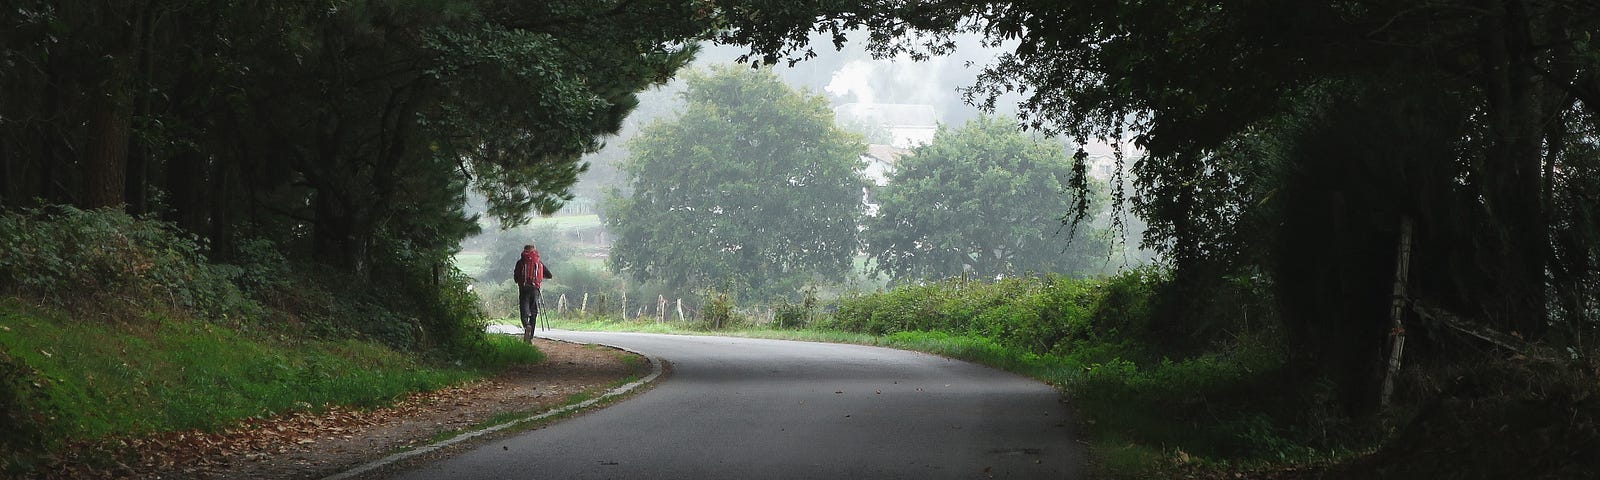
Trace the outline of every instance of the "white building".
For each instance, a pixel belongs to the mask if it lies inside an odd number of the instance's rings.
[[[863,200],[868,216],[875,215],[880,207],[876,199],[876,189],[888,184],[888,178],[897,164],[899,158],[910,153],[910,149],[889,145],[873,144],[868,146],[868,152],[860,157],[865,164],[863,174],[871,184],[864,188],[863,195]]]

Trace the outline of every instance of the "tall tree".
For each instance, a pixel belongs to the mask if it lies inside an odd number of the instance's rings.
[[[834,126],[832,111],[821,96],[796,92],[780,82],[770,70],[725,65],[687,75],[686,108],[676,119],[648,125],[630,145],[632,156],[624,169],[630,177],[630,194],[611,196],[605,208],[605,223],[617,237],[612,247],[611,268],[643,282],[655,282],[687,291],[710,286],[752,296],[790,293],[804,281],[836,279],[851,269],[851,259],[858,246],[857,225],[863,210],[862,145],[859,138]]]
[[[941,128],[931,143],[898,160],[887,185],[881,189],[881,209],[866,221],[864,243],[879,270],[902,282],[971,273],[983,277],[1029,273],[1085,274],[1107,258],[1109,246],[1103,236],[1093,233],[1088,222],[1072,225],[1071,219],[1062,216],[1074,211],[1078,193],[1070,187],[1074,181],[1089,181],[1073,171],[1073,159],[1060,144],[1027,137],[1014,120],[983,116],[957,129]],[[1085,212],[1089,218],[1099,216],[1094,212]],[[1103,202],[1095,204],[1103,211]]]
[[[1592,247],[1564,247],[1553,257],[1551,239],[1590,217],[1555,194],[1555,185],[1570,185],[1593,138],[1593,121],[1600,107],[1600,57],[1594,56],[1594,38],[1600,35],[1600,3],[1575,1],[1501,0],[1280,2],[1255,0],[1143,2],[943,1],[885,1],[827,5],[824,12],[799,7],[736,21],[723,38],[752,45],[760,62],[805,57],[804,40],[812,30],[834,33],[853,27],[870,28],[878,52],[915,51],[933,55],[952,48],[951,32],[977,32],[996,42],[1015,41],[1016,49],[987,67],[969,98],[992,105],[998,94],[1024,89],[1023,117],[1032,126],[1085,138],[1133,138],[1148,154],[1137,166],[1144,212],[1156,234],[1145,237],[1175,260],[1179,283],[1198,284],[1211,277],[1198,270],[1215,261],[1207,241],[1232,228],[1228,219],[1253,218],[1228,212],[1314,207],[1275,204],[1300,195],[1216,195],[1213,187],[1251,176],[1229,151],[1239,144],[1278,144],[1284,172],[1318,171],[1322,159],[1295,156],[1290,145],[1316,138],[1315,132],[1283,125],[1345,120],[1342,114],[1322,116],[1346,103],[1399,104],[1419,80],[1449,108],[1425,114],[1404,109],[1377,111],[1367,121],[1395,131],[1419,131],[1412,122],[1425,116],[1445,127],[1461,126],[1452,142],[1431,142],[1434,154],[1454,158],[1444,169],[1419,168],[1429,185],[1453,185],[1457,192],[1385,212],[1379,221],[1350,223],[1365,230],[1351,239],[1391,238],[1389,250],[1361,247],[1362,262],[1324,258],[1306,275],[1275,279],[1279,288],[1306,288],[1318,282],[1363,277],[1362,267],[1392,256],[1401,215],[1413,215],[1422,233],[1416,251],[1453,252],[1451,269],[1412,269],[1417,298],[1442,305],[1484,327],[1549,341],[1552,322],[1584,316],[1579,309],[1546,299],[1552,272],[1586,271],[1597,262]],[[1343,188],[1325,192],[1322,212],[1337,218],[1348,205],[1385,203],[1382,198],[1339,199],[1350,195],[1398,193],[1383,189]],[[1295,188],[1319,188],[1286,174],[1262,192],[1292,193]],[[1367,349],[1389,331],[1376,329],[1333,349]],[[1362,298],[1387,296],[1380,280]],[[1338,370],[1340,357],[1321,356],[1321,364]],[[1349,179],[1348,188],[1383,179]],[[1281,240],[1316,238],[1296,233]],[[1272,225],[1264,236],[1285,232]],[[1550,314],[1552,304],[1570,313]],[[1593,321],[1576,329],[1595,331]],[[1345,159],[1363,163],[1382,157]],[[1323,291],[1331,302],[1339,293]]]
[[[492,214],[511,220],[559,208],[581,167],[579,156],[596,148],[634,106],[633,92],[668,79],[693,53],[687,45],[711,24],[693,5],[677,2],[503,2],[488,0],[239,3],[235,2],[146,0],[120,3],[38,0],[0,11],[0,82],[8,96],[0,105],[0,200],[11,206],[43,201],[107,207],[128,201],[135,211],[156,210],[188,229],[207,234],[225,257],[237,235],[262,235],[329,264],[360,273],[382,254],[371,251],[379,236],[405,236],[401,212],[456,224],[469,223],[448,205],[455,195],[431,187],[441,185],[472,186],[489,195]],[[159,188],[154,205],[144,194]]]

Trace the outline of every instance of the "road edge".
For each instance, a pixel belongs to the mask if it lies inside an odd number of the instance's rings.
[[[651,373],[640,379],[612,389],[597,397],[573,404],[560,407],[481,429],[462,433],[451,438],[413,449],[393,454],[323,478],[323,480],[349,480],[404,461],[416,457],[441,450],[445,448],[507,429],[520,424],[540,420],[581,410],[618,396],[626,394],[637,388],[648,384],[658,379],[664,372],[664,361],[658,357],[621,346],[598,343],[583,343],[545,337],[540,337],[547,340],[588,345],[599,345],[631,353],[645,358],[651,363],[652,369]]]

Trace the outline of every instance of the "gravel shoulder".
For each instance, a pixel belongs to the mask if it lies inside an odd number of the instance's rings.
[[[128,459],[109,466],[69,460],[46,476],[61,478],[168,478],[191,479],[234,478],[287,479],[320,478],[405,450],[518,416],[554,409],[593,397],[621,383],[647,375],[652,367],[644,357],[606,347],[536,339],[535,344],[549,357],[541,364],[516,367],[489,379],[470,384],[413,395],[389,407],[366,410],[336,408],[320,413],[303,412],[256,420],[220,432],[174,432],[152,437],[117,441],[112,456]],[[86,457],[101,455],[85,452]]]

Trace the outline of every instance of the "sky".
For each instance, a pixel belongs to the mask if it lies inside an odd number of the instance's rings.
[[[941,123],[958,125],[979,115],[978,109],[964,103],[958,88],[973,85],[982,66],[1006,50],[983,47],[977,36],[967,35],[956,38],[958,49],[951,55],[931,58],[921,62],[905,57],[874,60],[865,50],[863,41],[850,41],[841,52],[833,48],[830,41],[813,42],[813,47],[818,56],[791,67],[781,63],[773,69],[790,86],[825,95],[834,106],[846,103],[899,103],[932,105]],[[697,68],[712,64],[731,63],[746,50],[742,47],[716,46],[706,46],[696,61]],[[998,102],[998,113],[1014,112],[1016,99]]]
[[[977,35],[966,34],[955,37],[956,49],[951,55],[933,57],[923,61],[914,61],[905,56],[887,59],[874,59],[866,52],[860,36],[854,36],[842,51],[835,50],[828,40],[813,42],[813,48],[819,56],[790,67],[780,64],[774,67],[776,73],[791,86],[823,94],[836,106],[846,103],[899,103],[932,105],[941,124],[959,126],[981,114],[979,108],[966,104],[958,89],[973,85],[982,69],[1001,54],[1009,51],[1013,46],[986,47]],[[734,62],[745,50],[741,47],[707,45],[695,63],[696,67]],[[996,114],[1013,115],[1021,97],[1015,93],[996,100]],[[1116,147],[1106,142],[1092,141],[1083,147],[1091,156],[1112,157]],[[1124,154],[1130,157],[1138,156],[1139,150],[1123,144]]]

